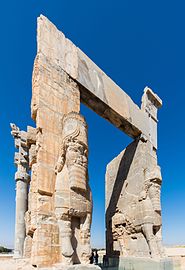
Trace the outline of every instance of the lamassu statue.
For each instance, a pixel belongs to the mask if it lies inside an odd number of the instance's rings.
[[[87,126],[84,118],[79,113],[72,112],[64,116],[62,123],[61,149],[56,167],[56,175],[57,173],[55,192],[55,212],[59,227],[59,234],[61,254],[61,262],[66,264],[81,263],[89,263],[89,258],[91,253],[90,242],[90,232],[92,208],[92,204],[91,193],[88,182],[88,155],[87,132]]]

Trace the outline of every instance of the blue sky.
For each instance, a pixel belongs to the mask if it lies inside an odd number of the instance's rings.
[[[0,3],[0,52],[1,56],[0,73],[0,175],[0,245],[13,246],[14,230],[15,188],[14,176],[15,168],[13,164],[14,144],[10,132],[9,122],[14,122],[25,130],[27,125],[33,125],[30,115],[31,87],[31,77],[34,58],[36,54],[36,19],[41,13],[46,16],[61,30],[116,82],[124,90],[131,96],[139,106],[144,87],[149,85],[162,99],[164,104],[159,113],[159,127],[158,131],[159,145],[158,155],[163,177],[162,196],[163,238],[165,244],[185,244],[185,216],[184,212],[185,202],[185,139],[184,103],[185,97],[185,37],[184,32],[185,18],[184,14],[185,4],[183,0],[172,1],[120,0],[115,1],[107,0],[76,0],[66,1],[60,0],[14,1],[7,0]],[[92,232],[92,245],[99,247],[104,246],[104,179],[106,164],[122,150],[132,140],[123,133],[82,105],[82,112],[88,121],[89,131],[90,158],[89,162],[90,182],[93,194],[94,206]]]

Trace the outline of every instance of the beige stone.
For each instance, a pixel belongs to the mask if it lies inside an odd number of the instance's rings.
[[[146,87],[142,98],[141,109],[133,102],[131,98],[94,63],[45,17],[41,15],[38,19],[37,36],[37,54],[35,59],[32,80],[32,92],[31,111],[32,117],[36,124],[35,128],[28,126],[26,133],[13,126],[12,134],[15,139],[15,144],[19,151],[15,156],[15,160],[19,167],[16,173],[17,189],[16,209],[20,215],[16,215],[16,239],[21,239],[20,244],[16,248],[22,257],[24,245],[24,256],[28,259],[28,263],[40,268],[67,269],[94,269],[98,267],[88,265],[91,253],[90,240],[90,231],[92,211],[92,196],[88,181],[88,143],[87,124],[84,118],[80,113],[80,102],[82,102],[94,111],[133,138],[134,142],[121,152],[107,167],[106,182],[106,199],[107,253],[111,256],[115,255],[150,258],[160,258],[164,255],[161,243],[161,208],[160,201],[161,175],[157,160],[157,110],[162,106],[162,101],[150,88]],[[31,173],[31,179],[28,196],[27,194],[29,169]],[[24,190],[21,198],[19,190]],[[69,266],[73,264],[82,264],[75,266]]]
[[[56,28],[47,18],[41,15],[38,19],[38,57],[42,58],[44,54],[48,62],[51,61],[51,64],[63,70],[83,87],[80,87],[81,101],[101,116],[105,118],[132,137],[135,137],[142,133],[149,137],[149,129],[147,116],[145,114],[118,85],[111,80],[102,70],[93,63],[91,59],[87,57],[84,53],[65,37],[63,33]]]
[[[32,243],[32,260],[35,265],[51,265],[57,261],[60,248],[59,247],[59,243],[57,243],[54,249],[49,248],[45,251],[44,255],[40,253],[42,247],[47,241],[51,242],[55,234],[52,229],[49,240],[46,232],[46,235],[44,235],[45,228],[47,228],[49,220],[50,226],[57,227],[54,211],[54,202],[53,197],[55,189],[55,180],[56,182],[55,168],[59,153],[61,143],[62,119],[65,114],[72,111],[79,112],[80,100],[80,95],[78,87],[76,83],[70,79],[66,72],[61,70],[47,59],[43,53],[37,55],[34,65],[32,92],[32,116],[36,123],[36,140],[35,144],[32,144],[29,151],[30,157],[30,165],[32,170],[29,199],[29,212],[30,219],[28,232],[32,233],[33,242]]]
[[[162,106],[162,101],[149,87],[145,87],[143,97],[142,95],[142,99],[141,110],[145,112],[148,117],[149,127],[149,137],[148,137],[153,146],[157,149],[157,122],[158,124],[157,113],[158,109]]]
[[[3,254],[3,258],[0,254],[0,269],[3,270],[33,270],[36,268],[30,264],[28,259],[21,259],[13,260],[10,255],[10,259],[6,254],[6,258]],[[69,266],[58,264],[56,264],[51,267],[38,267],[35,269],[42,270],[100,270],[101,268],[95,265],[77,265]]]
[[[59,156],[56,168],[56,173],[57,175],[55,189],[55,212],[58,222],[59,228],[61,257],[60,258],[60,262],[69,265],[75,263],[89,263],[89,258],[91,253],[90,242],[90,229],[91,223],[92,203],[91,194],[88,182],[88,169],[87,171],[88,155],[87,128],[85,120],[79,113],[71,112],[64,116],[62,124],[63,129],[62,136],[62,142]]]
[[[161,215],[160,192],[162,179],[159,166],[157,164],[157,157],[154,149],[152,154],[151,151],[151,144],[147,141],[143,142],[141,139],[137,139],[132,143],[112,161],[111,161],[107,167],[106,178],[106,209],[107,243],[107,250],[110,256],[112,256],[118,252],[123,256],[144,257],[160,258],[164,256],[164,251],[162,246],[161,225]]]
[[[39,224],[39,225],[35,231],[33,237],[33,241],[31,259],[31,264],[44,267],[45,266],[51,265],[57,262],[58,256],[59,256],[58,251],[58,227],[48,220],[44,222],[48,222],[47,223],[43,223]]]
[[[30,258],[31,257],[32,245],[32,237],[29,235],[27,235],[24,242],[24,252],[23,256],[26,258]]]
[[[27,210],[28,204],[28,186],[30,179],[30,177],[28,173],[29,171],[28,149],[27,144],[27,133],[23,131],[19,131],[21,130],[14,124],[11,124],[11,129],[12,129],[11,133],[14,138],[15,142],[15,147],[19,150],[15,154],[14,162],[17,168],[17,170],[15,174],[16,188],[16,204],[15,227],[15,239],[14,256],[15,258],[19,258],[23,256],[24,248],[24,243],[26,231],[24,216]]]

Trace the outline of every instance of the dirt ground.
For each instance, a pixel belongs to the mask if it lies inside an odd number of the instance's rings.
[[[28,265],[28,261],[26,260],[14,260],[12,255],[0,255],[0,270],[34,270],[35,268]],[[185,270],[185,247],[166,247],[165,250],[166,255],[174,260],[174,270]],[[99,254],[100,261],[102,260],[102,256],[103,256],[105,252],[104,251],[100,251]]]

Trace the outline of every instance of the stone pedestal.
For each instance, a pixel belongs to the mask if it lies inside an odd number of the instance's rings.
[[[40,270],[101,270],[101,268],[99,266],[91,264],[79,264],[68,266],[67,266],[63,264],[57,264],[52,267],[50,268],[40,268]]]
[[[119,270],[172,270],[174,269],[172,260],[168,258],[164,258],[159,260],[155,260],[151,259],[143,258],[121,257],[119,258],[109,258],[109,267],[102,267],[102,269]]]

